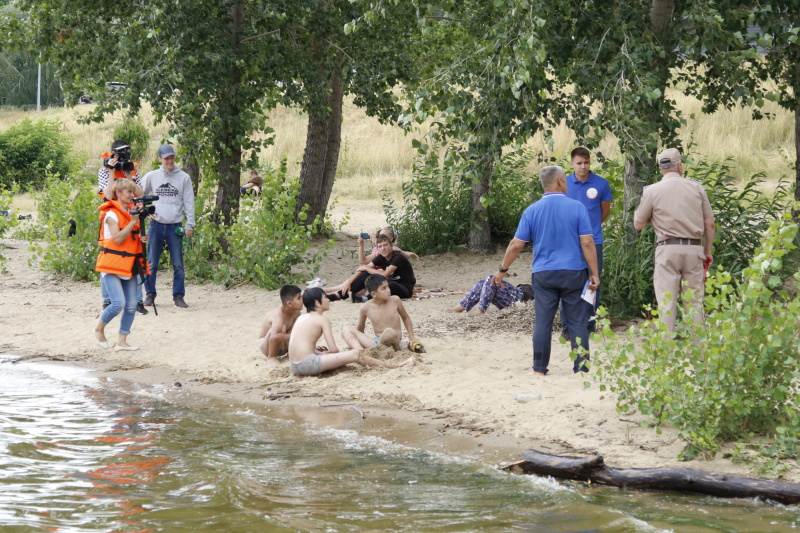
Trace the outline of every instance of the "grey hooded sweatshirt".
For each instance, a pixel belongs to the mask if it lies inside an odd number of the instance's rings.
[[[195,209],[194,194],[190,176],[176,166],[171,172],[165,172],[163,167],[147,173],[142,180],[141,184],[145,195],[159,195],[159,200],[154,202],[156,221],[165,224],[171,224],[182,223],[184,213],[186,217],[185,229],[193,230],[195,223]]]

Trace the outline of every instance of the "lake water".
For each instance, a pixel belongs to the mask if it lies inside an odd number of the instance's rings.
[[[746,500],[726,500],[698,495],[624,491],[564,484],[531,476],[515,476],[478,462],[458,460],[347,430],[322,428],[197,397],[190,408],[166,400],[163,389],[94,378],[81,369],[56,365],[10,362],[12,358],[0,355],[0,532],[137,532],[370,531],[437,532],[498,531],[566,532],[577,531],[620,532],[760,532],[799,531],[800,508]]]

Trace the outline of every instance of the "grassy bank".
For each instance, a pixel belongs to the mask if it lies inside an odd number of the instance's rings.
[[[756,172],[765,172],[770,182],[790,173],[794,158],[794,116],[768,101],[763,110],[774,115],[772,120],[753,121],[749,109],[722,110],[712,114],[701,114],[698,100],[674,92],[678,106],[687,118],[687,124],[681,133],[685,142],[693,142],[695,147],[691,155],[694,159],[717,163],[733,157],[733,172],[741,178]],[[396,126],[382,125],[347,100],[344,106],[342,145],[339,164],[339,176],[334,187],[334,196],[347,205],[380,207],[382,193],[386,191],[396,198],[400,198],[400,184],[409,176],[414,157],[410,139],[425,132],[406,135]],[[39,112],[0,108],[0,131],[25,118],[58,120],[62,122],[88,172],[94,172],[100,163],[99,154],[107,150],[112,139],[112,132],[122,119],[119,113],[101,124],[79,124],[77,119],[89,109],[87,105],[73,108],[54,108]],[[294,109],[279,108],[272,111],[269,122],[274,131],[274,143],[260,155],[261,165],[274,165],[284,157],[288,159],[290,175],[298,175],[305,145],[307,117]],[[555,128],[553,150],[549,148],[540,134],[533,138],[528,143],[545,157],[561,157],[574,147],[575,137],[565,126]],[[152,113],[146,107],[142,114],[151,134],[150,152],[143,162],[143,169],[148,170],[155,157],[155,150],[168,131],[165,122],[154,126]],[[615,158],[620,156],[616,140],[609,136],[600,148],[607,157]],[[532,162],[529,169],[533,173],[539,164]]]

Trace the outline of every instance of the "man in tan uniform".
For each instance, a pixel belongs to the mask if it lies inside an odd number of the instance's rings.
[[[709,200],[702,185],[696,181],[682,177],[683,172],[680,152],[673,147],[660,152],[657,160],[663,176],[662,181],[644,188],[639,206],[634,213],[634,226],[636,230],[641,230],[651,223],[657,236],[657,245],[654,258],[654,286],[659,306],[659,316],[671,331],[675,329],[678,293],[685,305],[693,309],[692,320],[702,321],[702,311],[704,267],[708,267],[713,260],[712,247],[715,231],[714,217]],[[691,288],[694,292],[694,298],[687,303],[685,292]]]

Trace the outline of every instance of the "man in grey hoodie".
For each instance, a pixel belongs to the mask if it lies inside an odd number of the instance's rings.
[[[175,165],[175,151],[171,145],[165,144],[160,146],[157,154],[162,168],[147,173],[142,180],[142,186],[145,195],[156,195],[160,198],[152,204],[155,206],[155,214],[151,215],[148,231],[148,260],[151,272],[145,283],[146,296],[144,306],[152,306],[156,296],[156,276],[160,258],[165,241],[169,250],[173,271],[173,301],[176,308],[189,308],[185,301],[185,278],[182,241],[184,235],[191,238],[195,226],[194,205],[194,193],[190,176]],[[184,214],[186,218],[185,229],[182,225]]]

